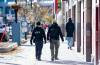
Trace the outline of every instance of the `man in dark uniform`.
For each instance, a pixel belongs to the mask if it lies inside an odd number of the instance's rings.
[[[55,60],[53,59],[58,60],[58,51],[60,43],[59,41],[59,37],[61,37],[61,40],[64,41],[62,33],[60,28],[56,22],[55,20],[53,23],[49,28],[47,35],[47,40],[50,40],[50,44],[51,56],[51,60],[53,61]]]
[[[46,44],[46,36],[44,31],[41,26],[40,22],[37,22],[37,25],[34,29],[32,33],[31,39],[30,42],[32,45],[32,40],[34,42],[36,47],[35,46],[36,55],[36,59],[40,61],[41,59],[42,50],[43,46],[43,38]]]

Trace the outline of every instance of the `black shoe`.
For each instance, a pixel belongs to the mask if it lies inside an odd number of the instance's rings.
[[[54,61],[54,58],[52,58],[51,61]]]
[[[34,45],[32,43],[29,44]]]
[[[40,57],[38,60],[39,61],[41,61]]]
[[[55,58],[55,60],[60,60],[57,58]]]
[[[71,46],[70,49],[71,50],[72,50]]]

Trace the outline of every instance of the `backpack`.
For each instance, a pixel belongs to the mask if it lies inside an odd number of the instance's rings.
[[[58,38],[59,38],[59,29],[56,27],[52,27],[50,30],[50,37],[55,39]]]

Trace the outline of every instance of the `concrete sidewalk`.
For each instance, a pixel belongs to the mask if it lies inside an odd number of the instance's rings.
[[[29,40],[27,43],[23,45],[18,48],[17,49],[17,50],[7,53],[0,53],[0,65],[94,65],[92,63],[88,63],[84,62],[84,58],[83,57],[80,53],[76,53],[73,47],[73,50],[68,50],[67,48],[67,44],[63,43],[60,44],[59,53],[59,57],[58,55],[59,59],[59,60],[53,62],[51,61],[51,57],[50,52],[49,43],[45,44],[44,45],[42,53],[42,59],[41,57],[42,61],[37,61],[35,58],[35,46],[33,45],[32,47],[29,42]]]

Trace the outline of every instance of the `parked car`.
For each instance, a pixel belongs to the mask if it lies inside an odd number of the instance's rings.
[[[7,33],[5,33],[6,31],[6,27],[5,26],[7,25],[3,24],[1,25],[0,26],[0,42],[4,42],[8,41]]]

